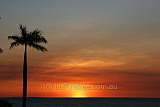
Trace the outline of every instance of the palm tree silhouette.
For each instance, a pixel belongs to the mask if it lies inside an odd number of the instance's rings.
[[[22,107],[26,107],[26,103],[27,91],[27,47],[31,47],[41,51],[43,52],[48,50],[44,47],[38,44],[43,43],[45,43],[46,45],[47,41],[42,35],[41,31],[37,29],[31,32],[28,32],[26,28],[26,26],[20,25],[19,28],[20,28],[21,36],[14,35],[12,36],[8,36],[8,39],[11,39],[15,41],[11,43],[10,49],[11,49],[16,46],[23,45],[24,45],[24,55],[23,70],[23,102]]]
[[[0,53],[4,52],[3,51],[0,47]]]

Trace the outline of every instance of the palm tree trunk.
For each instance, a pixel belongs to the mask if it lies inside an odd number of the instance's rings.
[[[23,102],[22,107],[26,107],[26,103],[27,91],[27,45],[25,45],[24,57],[23,68]]]

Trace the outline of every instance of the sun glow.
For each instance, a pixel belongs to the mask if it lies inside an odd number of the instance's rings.
[[[80,98],[87,97],[85,92],[81,90],[74,90],[72,93],[72,97],[76,98]]]

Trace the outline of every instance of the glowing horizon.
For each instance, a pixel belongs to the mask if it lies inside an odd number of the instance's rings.
[[[160,21],[159,23],[160,15],[160,1],[156,0],[145,0],[137,1],[117,0],[113,1],[109,0],[81,0],[77,1],[71,0],[45,0],[33,1],[29,0],[25,1],[16,0],[14,1],[0,1],[0,9],[1,13],[0,26],[0,48],[2,48],[4,52],[0,56],[0,97],[22,97],[22,76],[23,54],[24,48],[23,46],[19,46],[11,50],[9,48],[11,42],[7,37],[11,35],[20,35],[19,28],[19,23],[27,26],[28,31],[31,31],[37,28],[43,32],[43,36],[48,40],[48,44],[43,45],[48,49],[48,52],[43,53],[31,48],[28,48],[28,97],[71,97],[75,98],[94,97],[130,97],[159,98],[160,82],[160,65],[159,67],[160,60]],[[46,91],[44,88],[44,84],[86,84],[91,85],[98,84],[118,85],[118,90],[60,90]]]

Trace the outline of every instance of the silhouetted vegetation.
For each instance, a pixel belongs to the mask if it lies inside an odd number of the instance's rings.
[[[26,107],[26,103],[27,91],[27,47],[31,47],[41,51],[43,52],[48,50],[47,49],[41,45],[39,44],[41,43],[45,43],[46,45],[47,41],[42,35],[42,32],[41,31],[37,29],[31,32],[28,32],[26,28],[26,26],[19,25],[21,26],[19,26],[20,28],[21,36],[14,35],[12,36],[8,36],[8,39],[11,39],[15,41],[11,43],[10,49],[16,46],[23,45],[25,49],[24,54],[23,70],[23,107]]]
[[[0,47],[0,53],[4,52],[3,51]],[[0,18],[1,20],[1,16]]]
[[[3,51],[0,47],[0,53],[4,52]]]

